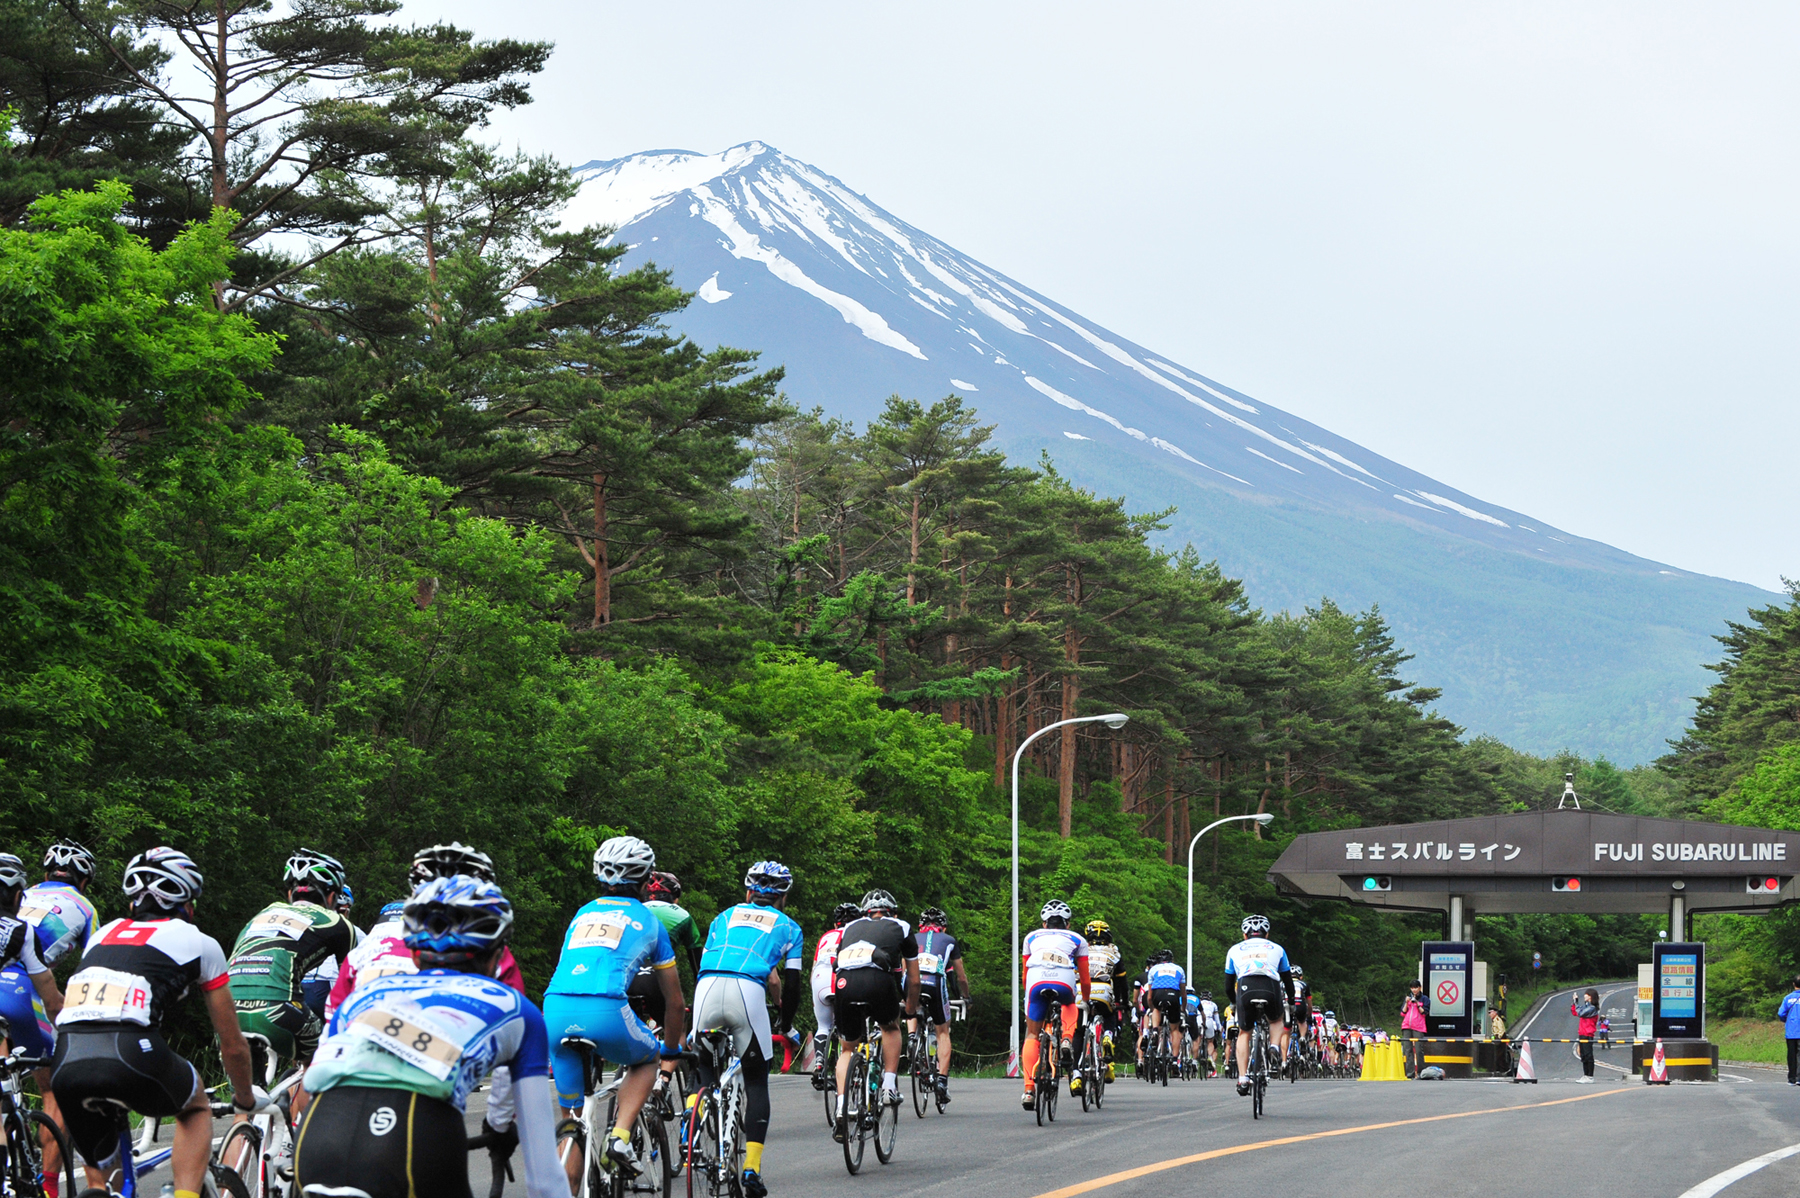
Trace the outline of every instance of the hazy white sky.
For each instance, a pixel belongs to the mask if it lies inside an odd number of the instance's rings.
[[[558,47],[531,106],[494,124],[501,139],[577,162],[672,146],[709,152],[757,138],[831,173],[908,221],[1129,338],[1471,493],[1678,567],[1778,587],[1781,574],[1800,576],[1800,406],[1794,364],[1800,313],[1800,8],[1790,4],[1131,3],[653,3],[414,0],[407,17],[445,17],[487,36],[550,38]]]

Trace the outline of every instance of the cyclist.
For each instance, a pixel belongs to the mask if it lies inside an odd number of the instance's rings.
[[[325,854],[301,847],[288,860],[285,867],[286,898],[264,908],[242,929],[233,948],[228,968],[240,1026],[252,1048],[254,1076],[266,1077],[266,1053],[273,1052],[278,1062],[310,1062],[322,1031],[322,1021],[303,1002],[303,977],[328,956],[342,961],[354,944],[352,926],[334,908],[345,881],[341,864]],[[307,1100],[302,1087],[296,1087],[293,1102],[297,1114]]]
[[[1238,1076],[1237,1090],[1241,1097],[1250,1095],[1250,1083],[1247,1078],[1250,1033],[1259,1015],[1268,1019],[1276,1059],[1268,1063],[1271,1074],[1277,1073],[1285,1052],[1287,1037],[1283,999],[1292,975],[1285,949],[1267,938],[1272,926],[1266,916],[1248,915],[1241,921],[1242,940],[1227,950],[1225,972],[1239,1027],[1236,1049]]]
[[[794,880],[790,869],[775,860],[752,863],[744,878],[745,901],[721,912],[711,924],[702,955],[693,1008],[695,1032],[726,1031],[731,1034],[745,1086],[746,1154],[740,1186],[747,1198],[765,1198],[767,1190],[760,1173],[770,1117],[768,1078],[774,1047],[765,994],[779,1001],[780,1032],[786,1036],[798,1007],[804,936],[799,925],[782,910]],[[703,1053],[700,1062],[703,1083],[710,1087],[719,1083],[710,1058]]]
[[[1291,969],[1291,983],[1288,994],[1290,1019],[1290,1025],[1302,1028],[1310,1026],[1311,1000],[1310,984],[1305,980],[1303,969],[1295,963]]]
[[[1120,949],[1114,944],[1109,924],[1096,918],[1084,925],[1083,934],[1089,946],[1090,1000],[1089,1010],[1090,1022],[1101,1036],[1106,1064],[1106,1079],[1109,1083],[1115,1080],[1114,1060],[1115,1042],[1122,1020],[1122,1014],[1117,1008],[1118,1002],[1130,993],[1129,971],[1124,966]]]
[[[1145,1050],[1150,1038],[1150,990],[1148,972],[1156,963],[1155,953],[1145,957],[1143,969],[1133,983],[1133,1004],[1137,1025],[1136,1042],[1137,1049],[1136,1072],[1138,1077],[1144,1078],[1146,1074],[1144,1063]]]
[[[1203,990],[1199,994],[1202,1049],[1215,1073],[1218,1069],[1218,1050],[1222,1035],[1222,1027],[1218,1006],[1214,1001],[1210,990]]]
[[[59,1017],[52,1086],[72,1142],[88,1166],[90,1184],[119,1164],[119,1136],[106,1104],[116,1101],[143,1115],[176,1119],[171,1169],[177,1198],[197,1198],[211,1151],[212,1120],[209,1096],[194,1065],[168,1047],[160,1030],[175,1004],[199,985],[239,1112],[265,1109],[268,1097],[252,1085],[250,1050],[239,1028],[225,957],[217,941],[198,930],[191,921],[205,880],[187,855],[162,845],[129,860],[121,883],[129,914],[95,930],[69,983],[69,998]]]
[[[948,916],[940,907],[932,906],[920,913],[918,932],[913,933],[920,982],[918,1016],[909,1023],[909,1032],[915,1029],[919,1019],[929,1020],[936,1034],[938,1058],[934,1085],[939,1102],[948,1103],[947,1085],[952,1046],[948,1007],[950,975],[954,974],[959,987],[957,993],[967,995],[970,991],[961,943],[948,932]]]
[[[897,1106],[901,1101],[897,1079],[902,1040],[899,1021],[902,1011],[911,1020],[919,1010],[920,983],[917,944],[907,923],[895,917],[898,905],[890,892],[876,888],[863,895],[860,917],[845,927],[838,946],[834,985],[836,1025],[846,1045],[859,1046],[866,1039],[871,1022],[878,1028],[884,1066],[879,1102]],[[837,1063],[838,1119],[833,1138],[841,1140],[846,1134],[845,1113],[851,1053],[843,1052]],[[900,985],[904,976],[904,1000]]]
[[[294,1194],[356,1198],[470,1198],[464,1113],[468,1096],[496,1063],[506,1064],[520,1094],[524,1184],[529,1198],[567,1198],[567,1182],[556,1158],[544,1016],[526,997],[491,976],[513,921],[512,907],[493,883],[464,875],[430,880],[406,901],[404,938],[417,956],[418,971],[367,978],[336,1011],[305,1079],[316,1096],[299,1127],[295,1156]]]
[[[1183,1025],[1185,1032],[1184,1052],[1186,1056],[1197,1062],[1201,1054],[1201,1006],[1198,993],[1188,988],[1184,993],[1184,1010]]]
[[[609,838],[596,849],[591,867],[603,893],[578,911],[566,932],[558,965],[544,996],[547,1026],[557,1029],[558,1043],[552,1046],[555,1086],[565,1117],[557,1136],[580,1132],[579,1114],[586,1097],[583,1064],[579,1053],[562,1040],[577,1036],[594,1042],[602,1059],[627,1066],[628,1072],[619,1092],[614,1125],[602,1155],[633,1177],[643,1168],[630,1143],[630,1131],[657,1078],[657,1057],[677,1058],[686,1013],[674,955],[666,927],[641,901],[656,861],[651,845],[634,836]],[[664,1001],[666,1019],[661,1042],[630,1005],[626,990],[645,965],[653,970]],[[576,1186],[583,1166],[581,1153],[573,1152],[566,1161],[571,1189]]]
[[[861,908],[857,903],[843,902],[834,909],[832,918],[833,926],[821,935],[815,947],[810,979],[816,1028],[813,1047],[814,1063],[812,1080],[814,1088],[821,1091],[828,1089],[825,1074],[830,1034],[835,1026],[833,988],[837,948],[844,928],[860,916]]]
[[[0,872],[0,909],[13,910],[16,895],[17,918],[30,928],[38,969],[22,958],[0,970],[0,1014],[10,1026],[9,1043],[33,1056],[49,1056],[55,1048],[54,1020],[61,998],[50,970],[73,951],[77,956],[97,922],[95,906],[84,894],[94,874],[95,858],[85,847],[64,838],[51,846],[43,859],[44,881],[18,892],[25,880],[22,860],[14,870],[12,855],[5,855],[7,864]],[[50,1070],[46,1066],[33,1072],[49,1118],[62,1122],[50,1085]],[[46,1132],[43,1137],[45,1175],[54,1177],[61,1160],[56,1141]],[[56,1006],[48,1005],[54,995]]]
[[[1147,974],[1149,997],[1146,1024],[1151,1033],[1167,1024],[1169,1028],[1171,1053],[1177,1059],[1181,1057],[1183,1043],[1182,1028],[1186,1007],[1187,980],[1185,970],[1175,963],[1172,950],[1164,948],[1157,951]]]
[[[378,977],[415,972],[417,968],[411,951],[404,942],[404,899],[384,904],[376,922],[357,946],[349,954],[340,968],[324,1007],[324,1018],[328,1022],[356,986]]]
[[[1041,927],[1026,934],[1022,944],[1027,1023],[1021,1063],[1024,1086],[1022,1104],[1026,1110],[1035,1110],[1035,1074],[1040,1052],[1036,1037],[1042,1025],[1059,1011],[1060,1029],[1060,1060],[1066,1071],[1074,1062],[1080,1010],[1091,998],[1089,947],[1085,938],[1067,927],[1073,911],[1063,900],[1051,900],[1040,910]]]

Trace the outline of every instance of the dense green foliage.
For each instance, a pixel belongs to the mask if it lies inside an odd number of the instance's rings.
[[[750,351],[701,349],[664,325],[689,299],[655,268],[623,273],[604,229],[562,230],[550,219],[572,186],[555,162],[502,156],[462,138],[489,105],[515,102],[542,48],[380,24],[393,5],[359,1],[295,35],[335,46],[320,70],[378,69],[278,179],[209,160],[201,221],[151,216],[182,175],[166,131],[184,119],[149,85],[148,8],[68,5],[66,18],[0,2],[0,13],[26,32],[0,56],[0,77],[26,126],[74,130],[53,155],[35,133],[6,151],[8,196],[113,174],[134,180],[38,197],[0,228],[0,845],[31,857],[59,834],[86,840],[104,860],[96,897],[109,909],[122,862],[159,841],[193,851],[209,878],[201,922],[224,941],[272,894],[285,856],[304,843],[348,862],[363,921],[398,890],[415,847],[456,838],[491,851],[519,915],[516,947],[532,982],[547,978],[567,915],[591,894],[587,862],[600,838],[626,830],[651,840],[703,919],[737,898],[748,862],[777,856],[800,878],[790,908],[813,935],[833,905],[879,883],[912,908],[942,903],[969,947],[978,1044],[1003,1040],[1011,911],[1009,762],[1028,738],[1058,719],[1123,711],[1122,731],[1091,723],[1033,740],[1022,761],[1019,840],[1024,920],[1051,896],[1112,923],[1130,961],[1183,941],[1189,838],[1217,816],[1275,813],[1268,832],[1232,824],[1199,846],[1193,936],[1197,981],[1208,984],[1244,910],[1264,910],[1327,1003],[1360,1020],[1388,1020],[1434,919],[1278,900],[1265,874],[1291,836],[1313,829],[1494,813],[1554,804],[1565,769],[1601,808],[1778,823],[1795,819],[1792,672],[1783,665],[1797,616],[1772,609],[1735,634],[1725,675],[1667,773],[1520,754],[1441,719],[1379,609],[1260,613],[1215,563],[1155,546],[1170,517],[1075,487],[1049,465],[1008,462],[965,401],[897,398],[865,429],[789,409]],[[1640,919],[1483,918],[1483,954],[1498,970],[1524,973],[1535,949],[1553,973],[1627,972],[1653,933]],[[1785,922],[1735,934],[1747,993],[1796,945]],[[338,238],[305,261],[244,248],[284,228]],[[79,88],[17,66],[75,54]],[[253,49],[268,8],[250,5],[230,37]]]

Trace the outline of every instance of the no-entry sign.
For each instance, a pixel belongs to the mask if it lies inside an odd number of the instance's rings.
[[[1473,1034],[1471,983],[1473,971],[1473,943],[1464,942],[1426,942],[1421,945],[1421,969],[1428,999],[1427,1020],[1428,1032],[1433,1035],[1466,1037]]]

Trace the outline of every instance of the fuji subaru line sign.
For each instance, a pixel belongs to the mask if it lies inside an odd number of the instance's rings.
[[[1502,816],[1314,832],[1296,837],[1270,871],[1271,880],[1286,893],[1417,909],[1448,909],[1451,894],[1463,899],[1469,912],[1550,911],[1660,911],[1673,894],[1683,894],[1691,910],[1757,910],[1795,900],[1794,874],[1800,873],[1800,832],[1575,811],[1544,811]]]

